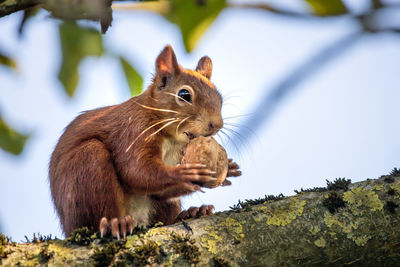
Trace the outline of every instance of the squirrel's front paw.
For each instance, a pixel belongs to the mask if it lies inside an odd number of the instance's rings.
[[[127,232],[132,235],[135,225],[134,221],[130,215],[127,215],[127,216],[120,218],[113,217],[110,221],[105,217],[104,217],[100,220],[99,229],[101,237],[105,236],[110,231],[113,237],[118,239],[119,240],[121,236],[122,235],[125,240]]]
[[[213,205],[203,205],[200,207],[191,207],[187,210],[185,210],[180,213],[177,218],[177,222],[183,220],[191,218],[194,218],[205,215],[209,215],[212,214],[214,209],[215,209]]]
[[[239,165],[231,159],[228,159],[228,170],[227,177],[236,177],[241,175],[243,173],[238,169],[240,169]]]
[[[195,164],[188,163],[184,164],[179,164],[175,166],[175,174],[177,178],[184,182],[190,182],[190,183],[202,185],[211,181],[216,181],[217,179],[213,176],[217,173],[216,172],[209,169],[206,165],[200,164]]]

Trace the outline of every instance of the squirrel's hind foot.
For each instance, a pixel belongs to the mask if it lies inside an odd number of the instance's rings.
[[[101,237],[105,236],[110,231],[113,237],[118,239],[119,240],[122,234],[123,240],[124,238],[125,240],[127,232],[132,235],[135,225],[134,221],[130,215],[128,215],[121,218],[117,218],[115,217],[110,220],[110,221],[105,217],[103,217],[100,221],[99,227],[100,235]]]

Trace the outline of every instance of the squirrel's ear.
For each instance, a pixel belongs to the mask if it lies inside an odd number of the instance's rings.
[[[212,63],[211,59],[207,56],[205,56],[200,59],[196,68],[197,73],[198,72],[207,78],[210,79],[212,72]]]
[[[165,86],[165,84],[170,77],[175,75],[179,73],[180,69],[174,52],[171,46],[167,45],[162,51],[159,55],[156,60],[156,75],[159,76],[160,80],[159,80],[161,87]]]

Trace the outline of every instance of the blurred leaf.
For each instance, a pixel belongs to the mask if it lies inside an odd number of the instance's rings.
[[[28,8],[23,11],[23,16],[19,26],[18,31],[19,35],[21,36],[25,27],[26,23],[37,14],[37,13],[40,8],[39,6],[33,6],[35,7]]]
[[[19,133],[4,122],[4,121],[1,116],[0,119],[0,148],[6,151],[16,155],[21,153],[24,147],[25,143],[29,137],[29,135],[24,135]]]
[[[101,56],[104,52],[101,34],[93,29],[80,27],[75,22],[67,22],[60,24],[59,30],[62,50],[62,62],[58,77],[63,85],[66,92],[70,97],[72,97],[76,89],[79,79],[79,75],[78,68],[81,61],[88,56]]]
[[[341,0],[306,0],[306,1],[312,8],[315,14],[323,16],[332,15],[336,15],[343,14],[347,12],[347,10],[345,6]]]
[[[119,57],[122,67],[124,71],[127,82],[130,89],[131,95],[134,96],[138,95],[142,92],[143,86],[143,79],[139,73],[123,58]]]
[[[18,69],[17,68],[17,65],[15,61],[9,57],[6,56],[2,54],[0,54],[0,63],[1,65],[5,65],[9,67],[14,70]]]
[[[207,29],[213,22],[226,5],[226,0],[172,0],[170,12],[165,17],[170,21],[178,25],[181,31],[184,44],[187,51],[191,52],[195,47],[200,38]]]

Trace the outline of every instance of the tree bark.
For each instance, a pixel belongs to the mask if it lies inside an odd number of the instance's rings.
[[[316,188],[314,192],[304,192],[276,201],[267,201],[261,204],[251,205],[254,201],[242,204],[243,208],[219,213],[187,221],[188,228],[181,223],[164,227],[157,227],[137,232],[121,241],[101,240],[82,232],[66,241],[58,240],[10,245],[3,244],[3,255],[1,261],[4,266],[45,264],[56,265],[122,266],[126,265],[201,266],[247,266],[340,265],[396,266],[400,261],[400,177],[383,176],[376,180],[368,180],[350,185],[347,190],[330,190]],[[72,244],[76,242],[89,244],[82,246]]]

